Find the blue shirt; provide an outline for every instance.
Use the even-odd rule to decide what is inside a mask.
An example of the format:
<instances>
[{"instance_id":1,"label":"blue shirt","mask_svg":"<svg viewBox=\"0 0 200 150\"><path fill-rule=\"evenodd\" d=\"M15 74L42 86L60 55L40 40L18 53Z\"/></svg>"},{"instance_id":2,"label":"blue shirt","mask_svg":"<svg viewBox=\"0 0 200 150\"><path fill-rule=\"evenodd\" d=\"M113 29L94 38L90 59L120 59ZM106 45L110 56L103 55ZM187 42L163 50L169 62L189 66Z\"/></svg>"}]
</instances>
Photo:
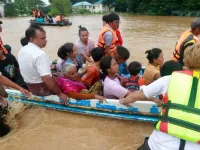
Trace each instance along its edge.
<instances>
[{"instance_id":1,"label":"blue shirt","mask_svg":"<svg viewBox=\"0 0 200 150\"><path fill-rule=\"evenodd\" d=\"M123 73L123 75L128 75L129 73L128 69L127 68L127 64L128 63L124 62L120 64L119 67L119 73L120 77Z\"/></svg>"},{"instance_id":2,"label":"blue shirt","mask_svg":"<svg viewBox=\"0 0 200 150\"><path fill-rule=\"evenodd\" d=\"M42 18L36 18L36 22L39 23L44 23L44 19Z\"/></svg>"},{"instance_id":3,"label":"blue shirt","mask_svg":"<svg viewBox=\"0 0 200 150\"><path fill-rule=\"evenodd\" d=\"M81 67L82 68L83 63L81 57L78 55L76 58L78 65L76 66L77 68L78 71ZM71 58L67 58L66 62L65 60L65 65L67 63L71 63L76 65L74 61L73 62Z\"/></svg>"}]
</instances>

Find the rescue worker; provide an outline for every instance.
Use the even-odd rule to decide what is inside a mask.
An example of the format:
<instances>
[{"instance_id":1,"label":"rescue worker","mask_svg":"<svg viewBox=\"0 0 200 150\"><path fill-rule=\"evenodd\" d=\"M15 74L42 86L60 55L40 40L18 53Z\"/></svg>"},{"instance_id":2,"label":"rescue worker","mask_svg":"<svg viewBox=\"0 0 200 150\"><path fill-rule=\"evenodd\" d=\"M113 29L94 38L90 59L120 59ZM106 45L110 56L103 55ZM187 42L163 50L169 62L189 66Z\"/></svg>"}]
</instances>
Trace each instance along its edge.
<instances>
[{"instance_id":1,"label":"rescue worker","mask_svg":"<svg viewBox=\"0 0 200 150\"><path fill-rule=\"evenodd\" d=\"M114 50L115 52L117 38L116 33L116 31L119 27L119 23L120 19L118 15L115 13L110 13L107 17L107 23L102 29L100 33L99 39L98 42L98 47L103 48L104 50L105 55L109 56L113 56L114 54Z\"/></svg>"},{"instance_id":2,"label":"rescue worker","mask_svg":"<svg viewBox=\"0 0 200 150\"><path fill-rule=\"evenodd\" d=\"M200 46L199 42L185 48L184 56L184 60L185 66L189 70L176 71L171 74L173 75L165 76L155 81L149 85L144 87L141 91L136 91L125 98L120 100L120 103L125 104L133 103L133 102L141 100L148 100L149 97L155 96L160 94L164 95L163 102L164 103L162 107L159 119L155 126L155 129L149 138L150 139L146 138L144 143L138 150L187 150L200 150L200 85Z\"/></svg>"},{"instance_id":3,"label":"rescue worker","mask_svg":"<svg viewBox=\"0 0 200 150\"><path fill-rule=\"evenodd\" d=\"M173 60L177 62L179 61L182 65L184 65L183 61L184 51L188 46L193 45L193 44L198 42L198 38L197 37L200 33L200 18L196 19L194 19L191 24L191 30L185 31L181 36L176 44L175 48L175 52L174 50L172 59Z\"/></svg>"}]
</instances>

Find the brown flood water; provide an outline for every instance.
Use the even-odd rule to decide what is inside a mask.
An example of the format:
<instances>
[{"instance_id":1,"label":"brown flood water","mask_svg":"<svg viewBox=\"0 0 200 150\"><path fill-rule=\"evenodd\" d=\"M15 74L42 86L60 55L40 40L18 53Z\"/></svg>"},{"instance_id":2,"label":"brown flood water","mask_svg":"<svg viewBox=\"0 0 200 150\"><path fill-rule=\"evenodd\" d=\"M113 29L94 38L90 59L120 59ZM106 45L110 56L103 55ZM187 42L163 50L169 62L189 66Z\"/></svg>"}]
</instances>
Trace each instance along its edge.
<instances>
[{"instance_id":1,"label":"brown flood water","mask_svg":"<svg viewBox=\"0 0 200 150\"><path fill-rule=\"evenodd\" d=\"M31 107L24 110L10 123L13 129L11 133L0 139L0 150L34 150L38 149L43 150L80 150L78 149L87 150L136 150L143 142L145 136L149 136L153 130L153 124L140 122L118 120L70 113L66 112L62 112L40 108ZM174 49L175 44L180 34L190 28L190 23L193 18L179 17L165 17L143 16L134 16L122 15L120 27L124 42L124 46L128 48L131 53L131 57L128 61L136 60L141 62L144 66L148 63L145 58L144 51L156 47L161 48L164 52L165 60L169 60ZM45 27L48 42L44 51L53 59L57 58L56 54L59 47L66 42L75 42L78 37L78 26L81 25L87 28L90 33L90 38L94 40L97 44L98 35L102 26L101 15L88 16L73 16L69 18L73 23L73 25L69 27ZM12 53L17 56L17 54L21 47L20 42L20 38L24 36L25 29L29 26L28 20L31 18L15 18L11 19L3 19L3 31L1 34L4 44L8 44L12 46ZM18 104L14 107L19 107L18 109L22 109Z\"/></svg>"}]
</instances>

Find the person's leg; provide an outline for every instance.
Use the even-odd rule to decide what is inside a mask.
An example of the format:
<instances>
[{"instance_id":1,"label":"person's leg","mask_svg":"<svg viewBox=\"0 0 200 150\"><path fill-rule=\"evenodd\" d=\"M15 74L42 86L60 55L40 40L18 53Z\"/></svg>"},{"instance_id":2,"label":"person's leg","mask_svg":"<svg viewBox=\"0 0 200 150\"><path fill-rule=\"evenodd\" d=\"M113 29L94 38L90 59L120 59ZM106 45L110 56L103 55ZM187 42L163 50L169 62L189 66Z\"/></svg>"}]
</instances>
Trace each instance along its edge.
<instances>
[{"instance_id":1,"label":"person's leg","mask_svg":"<svg viewBox=\"0 0 200 150\"><path fill-rule=\"evenodd\" d=\"M148 145L148 141L149 137L146 137L144 142L142 146L141 146L136 150L151 150L149 146Z\"/></svg>"}]
</instances>

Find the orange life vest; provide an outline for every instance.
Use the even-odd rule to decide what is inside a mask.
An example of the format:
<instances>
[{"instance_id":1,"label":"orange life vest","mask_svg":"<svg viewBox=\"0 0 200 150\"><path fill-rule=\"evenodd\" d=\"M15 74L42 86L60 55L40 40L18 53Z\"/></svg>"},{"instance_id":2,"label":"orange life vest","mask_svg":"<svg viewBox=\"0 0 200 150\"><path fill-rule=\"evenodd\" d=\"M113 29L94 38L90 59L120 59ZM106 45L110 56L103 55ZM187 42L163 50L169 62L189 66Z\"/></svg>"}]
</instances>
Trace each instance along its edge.
<instances>
[{"instance_id":1,"label":"orange life vest","mask_svg":"<svg viewBox=\"0 0 200 150\"><path fill-rule=\"evenodd\" d=\"M98 45L97 46L101 48L105 49L105 44L104 37L103 37L106 32L109 31L113 34L112 45L111 43L110 49L110 53L113 54L115 50L116 46L116 39L117 41L116 33L110 26L106 24L102 29L100 33L99 40L98 41Z\"/></svg>"},{"instance_id":2,"label":"orange life vest","mask_svg":"<svg viewBox=\"0 0 200 150\"><path fill-rule=\"evenodd\" d=\"M184 50L188 47L187 46L193 45L193 44L198 42L198 38L194 35L193 34L191 31L187 31L183 33L177 43L176 42L175 52L173 52L173 55L172 60L176 61L177 62L179 61L182 65L183 63Z\"/></svg>"}]
</instances>

